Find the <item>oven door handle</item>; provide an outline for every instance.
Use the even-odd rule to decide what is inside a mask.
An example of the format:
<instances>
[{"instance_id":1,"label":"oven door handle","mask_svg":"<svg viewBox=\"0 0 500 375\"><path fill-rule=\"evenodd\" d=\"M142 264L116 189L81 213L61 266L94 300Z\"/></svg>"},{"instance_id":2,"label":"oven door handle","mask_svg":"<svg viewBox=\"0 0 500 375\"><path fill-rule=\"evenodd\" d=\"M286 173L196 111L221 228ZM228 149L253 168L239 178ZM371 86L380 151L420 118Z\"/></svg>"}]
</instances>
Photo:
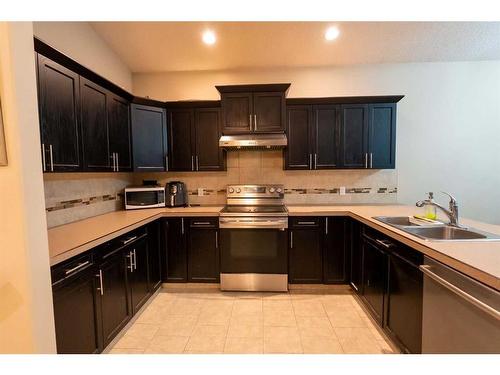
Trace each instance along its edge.
<instances>
[{"instance_id":1,"label":"oven door handle","mask_svg":"<svg viewBox=\"0 0 500 375\"><path fill-rule=\"evenodd\" d=\"M222 229L279 229L284 230L288 227L286 218L285 220L245 220L223 219L219 219L219 227Z\"/></svg>"}]
</instances>

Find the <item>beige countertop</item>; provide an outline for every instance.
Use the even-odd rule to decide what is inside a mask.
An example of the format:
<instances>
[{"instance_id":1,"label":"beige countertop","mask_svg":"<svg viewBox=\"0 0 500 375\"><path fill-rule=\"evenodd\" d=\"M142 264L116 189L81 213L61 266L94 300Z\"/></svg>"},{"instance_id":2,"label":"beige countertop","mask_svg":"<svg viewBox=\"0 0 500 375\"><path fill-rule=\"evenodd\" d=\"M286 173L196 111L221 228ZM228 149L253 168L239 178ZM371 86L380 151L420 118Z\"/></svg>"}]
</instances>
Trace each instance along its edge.
<instances>
[{"instance_id":1,"label":"beige countertop","mask_svg":"<svg viewBox=\"0 0 500 375\"><path fill-rule=\"evenodd\" d=\"M434 242L421 239L373 219L374 216L408 216L421 213L419 209L413 206L395 205L287 205L290 216L350 216L417 250L494 288L500 291L500 241L478 242L463 241L459 242ZM219 212L223 206L200 206L196 207L166 208L123 211L117 211L57 227L48 230L51 265L56 264L154 220L163 217L218 216ZM462 223L468 226L500 235L500 225L491 225L470 220L462 219Z\"/></svg>"}]
</instances>

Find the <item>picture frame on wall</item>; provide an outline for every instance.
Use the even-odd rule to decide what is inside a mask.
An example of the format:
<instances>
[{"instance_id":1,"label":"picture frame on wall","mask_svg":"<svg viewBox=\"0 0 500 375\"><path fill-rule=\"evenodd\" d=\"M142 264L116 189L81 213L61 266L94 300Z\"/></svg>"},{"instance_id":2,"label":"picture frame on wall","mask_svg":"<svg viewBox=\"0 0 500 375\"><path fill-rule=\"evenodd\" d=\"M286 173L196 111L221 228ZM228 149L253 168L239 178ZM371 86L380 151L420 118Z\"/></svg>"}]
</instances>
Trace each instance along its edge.
<instances>
[{"instance_id":1,"label":"picture frame on wall","mask_svg":"<svg viewBox=\"0 0 500 375\"><path fill-rule=\"evenodd\" d=\"M1 101L0 99L0 166L5 166L8 164L6 147L5 136L3 125L3 119Z\"/></svg>"}]
</instances>

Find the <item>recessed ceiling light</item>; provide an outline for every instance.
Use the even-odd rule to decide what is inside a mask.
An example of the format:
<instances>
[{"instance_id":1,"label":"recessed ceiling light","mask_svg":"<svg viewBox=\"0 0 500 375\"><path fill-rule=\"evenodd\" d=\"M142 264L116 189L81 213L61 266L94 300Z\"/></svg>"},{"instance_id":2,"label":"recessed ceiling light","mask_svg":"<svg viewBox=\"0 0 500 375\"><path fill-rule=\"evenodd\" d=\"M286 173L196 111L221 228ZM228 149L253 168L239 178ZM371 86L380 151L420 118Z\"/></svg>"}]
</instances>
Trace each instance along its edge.
<instances>
[{"instance_id":1,"label":"recessed ceiling light","mask_svg":"<svg viewBox=\"0 0 500 375\"><path fill-rule=\"evenodd\" d=\"M210 45L216 44L215 43L217 39L215 33L211 30L207 30L203 32L202 39L205 44Z\"/></svg>"},{"instance_id":2,"label":"recessed ceiling light","mask_svg":"<svg viewBox=\"0 0 500 375\"><path fill-rule=\"evenodd\" d=\"M325 38L327 41L331 41L336 39L339 36L340 32L337 27L333 26L327 29L325 33Z\"/></svg>"}]
</instances>

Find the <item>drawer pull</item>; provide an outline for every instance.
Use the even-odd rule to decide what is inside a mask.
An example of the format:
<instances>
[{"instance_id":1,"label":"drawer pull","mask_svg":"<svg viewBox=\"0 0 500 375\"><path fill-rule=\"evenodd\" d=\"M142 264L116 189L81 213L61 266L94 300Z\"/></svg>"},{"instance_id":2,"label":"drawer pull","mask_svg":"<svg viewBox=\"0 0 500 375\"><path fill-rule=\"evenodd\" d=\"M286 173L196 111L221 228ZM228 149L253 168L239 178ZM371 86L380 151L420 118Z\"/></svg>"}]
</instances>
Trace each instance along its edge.
<instances>
[{"instance_id":1,"label":"drawer pull","mask_svg":"<svg viewBox=\"0 0 500 375\"><path fill-rule=\"evenodd\" d=\"M65 271L65 275L68 275L90 264L90 261L86 261L82 263L81 263L73 268L69 269Z\"/></svg>"},{"instance_id":2,"label":"drawer pull","mask_svg":"<svg viewBox=\"0 0 500 375\"><path fill-rule=\"evenodd\" d=\"M314 221L298 221L298 225L314 225L317 223Z\"/></svg>"},{"instance_id":3,"label":"drawer pull","mask_svg":"<svg viewBox=\"0 0 500 375\"><path fill-rule=\"evenodd\" d=\"M386 248L390 248L394 246L394 244L390 242L389 241L376 239L375 241L379 244L385 247Z\"/></svg>"},{"instance_id":4,"label":"drawer pull","mask_svg":"<svg viewBox=\"0 0 500 375\"><path fill-rule=\"evenodd\" d=\"M193 225L211 225L211 222L194 222Z\"/></svg>"},{"instance_id":5,"label":"drawer pull","mask_svg":"<svg viewBox=\"0 0 500 375\"><path fill-rule=\"evenodd\" d=\"M123 239L122 244L125 245L131 242L137 238L137 236L134 236L126 240L124 240Z\"/></svg>"}]
</instances>

